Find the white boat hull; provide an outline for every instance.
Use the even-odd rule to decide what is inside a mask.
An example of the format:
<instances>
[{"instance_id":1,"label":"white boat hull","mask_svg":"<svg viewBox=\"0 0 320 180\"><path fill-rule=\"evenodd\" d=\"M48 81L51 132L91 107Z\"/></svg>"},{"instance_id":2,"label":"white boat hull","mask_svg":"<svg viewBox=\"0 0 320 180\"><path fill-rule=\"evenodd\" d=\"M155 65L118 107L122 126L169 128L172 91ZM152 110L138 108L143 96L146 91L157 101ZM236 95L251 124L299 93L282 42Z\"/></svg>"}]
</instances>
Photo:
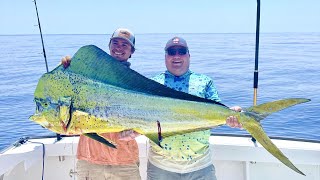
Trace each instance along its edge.
<instances>
[{"instance_id":1,"label":"white boat hull","mask_svg":"<svg viewBox=\"0 0 320 180\"><path fill-rule=\"evenodd\" d=\"M272 140L291 161L301 170L307 175L305 176L298 174L281 163L258 144L253 143L249 137L212 136L210 138L210 144L213 149L213 163L216 169L216 175L219 180L275 180L279 179L302 180L320 180L320 143L283 140ZM42 175L42 158L43 152L41 144L28 142L18 147L9 149L0 155L0 180L30 180L41 179ZM40 142L45 145L44 180L76 180L75 171L76 157L78 137L67 137L57 142L55 138L35 139L29 139L33 142ZM146 179L146 168L148 148L148 141L146 137L141 136L136 139L139 145L140 165L140 170L142 179Z\"/></svg>"}]
</instances>

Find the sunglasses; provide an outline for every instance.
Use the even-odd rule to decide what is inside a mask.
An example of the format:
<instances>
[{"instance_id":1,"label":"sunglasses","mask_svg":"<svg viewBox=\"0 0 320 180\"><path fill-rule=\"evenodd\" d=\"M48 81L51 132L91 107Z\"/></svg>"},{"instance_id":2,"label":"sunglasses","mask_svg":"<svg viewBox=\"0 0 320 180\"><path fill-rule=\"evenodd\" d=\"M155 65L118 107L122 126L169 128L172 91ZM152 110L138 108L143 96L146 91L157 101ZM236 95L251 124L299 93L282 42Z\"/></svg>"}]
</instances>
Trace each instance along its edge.
<instances>
[{"instance_id":1,"label":"sunglasses","mask_svg":"<svg viewBox=\"0 0 320 180\"><path fill-rule=\"evenodd\" d=\"M168 49L167 52L168 55L173 56L177 54L178 52L178 55L183 55L187 54L188 50L185 48L181 48L177 49Z\"/></svg>"}]
</instances>

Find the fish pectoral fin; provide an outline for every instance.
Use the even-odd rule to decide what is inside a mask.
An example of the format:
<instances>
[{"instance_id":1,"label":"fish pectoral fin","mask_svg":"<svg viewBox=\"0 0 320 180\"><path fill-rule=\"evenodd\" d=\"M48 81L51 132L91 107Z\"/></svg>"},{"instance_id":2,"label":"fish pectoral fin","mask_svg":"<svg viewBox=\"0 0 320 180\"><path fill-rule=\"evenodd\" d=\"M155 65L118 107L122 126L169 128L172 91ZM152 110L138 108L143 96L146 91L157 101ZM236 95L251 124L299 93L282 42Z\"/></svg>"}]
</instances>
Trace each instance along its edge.
<instances>
[{"instance_id":1,"label":"fish pectoral fin","mask_svg":"<svg viewBox=\"0 0 320 180\"><path fill-rule=\"evenodd\" d=\"M70 121L71 115L71 97L60 97L59 100L59 117L63 124L64 124L64 125L66 129Z\"/></svg>"},{"instance_id":2,"label":"fish pectoral fin","mask_svg":"<svg viewBox=\"0 0 320 180\"><path fill-rule=\"evenodd\" d=\"M85 136L93 139L103 144L112 148L116 148L115 142L114 144L112 141L111 141L103 137L96 133L84 133L86 134L82 134Z\"/></svg>"}]
</instances>

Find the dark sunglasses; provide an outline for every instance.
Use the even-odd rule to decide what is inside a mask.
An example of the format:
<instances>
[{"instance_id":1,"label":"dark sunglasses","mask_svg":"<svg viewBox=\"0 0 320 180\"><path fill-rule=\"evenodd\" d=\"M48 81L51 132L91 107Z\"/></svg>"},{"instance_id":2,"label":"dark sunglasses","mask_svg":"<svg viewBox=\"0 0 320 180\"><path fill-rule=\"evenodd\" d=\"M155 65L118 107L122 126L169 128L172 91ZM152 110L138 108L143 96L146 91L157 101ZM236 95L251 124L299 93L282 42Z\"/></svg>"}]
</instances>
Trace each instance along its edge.
<instances>
[{"instance_id":1,"label":"dark sunglasses","mask_svg":"<svg viewBox=\"0 0 320 180\"><path fill-rule=\"evenodd\" d=\"M168 49L167 52L168 55L173 56L177 54L178 52L178 55L183 55L187 54L188 50L185 48L181 48L177 49Z\"/></svg>"}]
</instances>

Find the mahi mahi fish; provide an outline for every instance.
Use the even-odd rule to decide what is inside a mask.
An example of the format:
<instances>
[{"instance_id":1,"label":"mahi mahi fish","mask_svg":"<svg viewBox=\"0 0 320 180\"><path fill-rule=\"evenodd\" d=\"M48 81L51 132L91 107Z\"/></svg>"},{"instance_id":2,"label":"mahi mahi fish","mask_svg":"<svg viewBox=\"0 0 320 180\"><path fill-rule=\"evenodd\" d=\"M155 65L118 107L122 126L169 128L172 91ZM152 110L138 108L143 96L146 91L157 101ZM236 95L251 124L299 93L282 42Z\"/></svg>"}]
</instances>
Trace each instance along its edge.
<instances>
[{"instance_id":1,"label":"mahi mahi fish","mask_svg":"<svg viewBox=\"0 0 320 180\"><path fill-rule=\"evenodd\" d=\"M125 66L96 46L88 45L79 49L72 59L70 66L65 69L61 64L52 71L43 75L39 81L34 94L36 106L36 112L30 119L53 132L66 135L85 135L112 147L117 147L113 142L100 136L101 133L118 132L125 130L133 130L148 137L152 141L160 146L161 139L169 136L210 129L225 124L228 116L236 116L243 127L249 133L268 151L275 157L287 166L298 173L304 175L272 142L263 129L259 122L270 114L294 105L310 101L309 99L299 98L284 99L251 107L242 112L236 112L221 103L176 91L149 79Z\"/></svg>"}]
</instances>

